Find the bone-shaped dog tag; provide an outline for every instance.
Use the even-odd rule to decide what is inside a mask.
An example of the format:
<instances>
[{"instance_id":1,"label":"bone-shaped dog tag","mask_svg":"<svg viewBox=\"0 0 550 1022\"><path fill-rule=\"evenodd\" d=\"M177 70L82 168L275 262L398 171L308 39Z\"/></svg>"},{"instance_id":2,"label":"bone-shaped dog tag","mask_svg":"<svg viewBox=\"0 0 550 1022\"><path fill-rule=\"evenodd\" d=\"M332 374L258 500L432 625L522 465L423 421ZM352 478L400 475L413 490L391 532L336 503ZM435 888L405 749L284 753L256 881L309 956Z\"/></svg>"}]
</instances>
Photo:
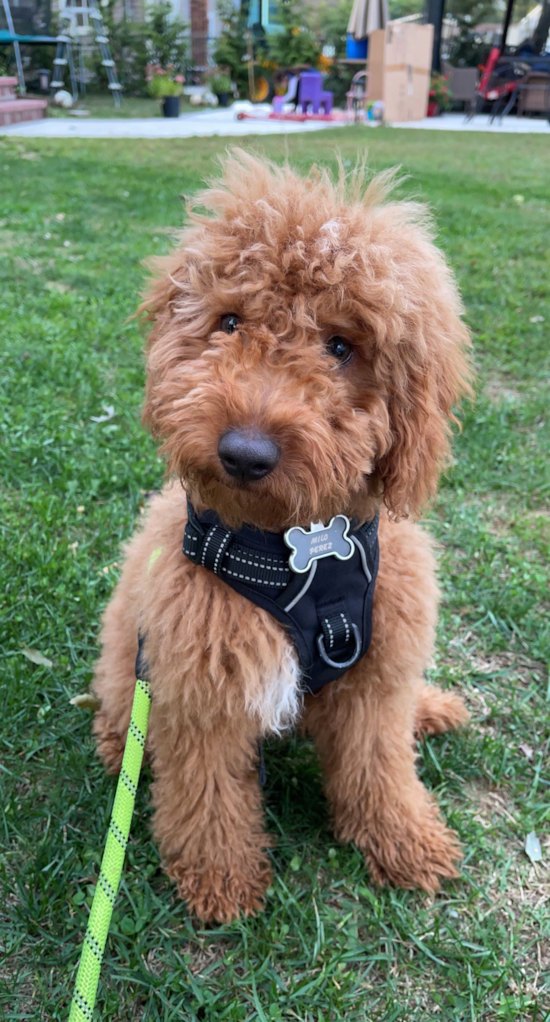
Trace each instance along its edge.
<instances>
[{"instance_id":1,"label":"bone-shaped dog tag","mask_svg":"<svg viewBox=\"0 0 550 1022\"><path fill-rule=\"evenodd\" d=\"M297 573L305 573L314 561L327 557L334 556L340 560L346 560L352 557L354 552L354 545L348 534L350 526L349 518L341 514L332 518L328 526L318 523L312 525L310 530L306 530L300 527L293 527L284 534L285 541L292 551L289 561L290 568Z\"/></svg>"}]
</instances>

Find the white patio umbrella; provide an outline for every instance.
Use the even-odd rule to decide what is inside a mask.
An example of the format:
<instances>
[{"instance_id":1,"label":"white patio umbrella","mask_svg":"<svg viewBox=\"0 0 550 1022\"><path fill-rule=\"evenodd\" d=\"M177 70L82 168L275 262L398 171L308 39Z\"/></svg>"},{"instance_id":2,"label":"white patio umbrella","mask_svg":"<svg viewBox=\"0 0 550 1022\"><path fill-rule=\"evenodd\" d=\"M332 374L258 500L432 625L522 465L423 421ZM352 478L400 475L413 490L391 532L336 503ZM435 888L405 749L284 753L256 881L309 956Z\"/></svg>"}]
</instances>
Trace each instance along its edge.
<instances>
[{"instance_id":1,"label":"white patio umbrella","mask_svg":"<svg viewBox=\"0 0 550 1022\"><path fill-rule=\"evenodd\" d=\"M389 19L388 4L387 0L354 0L347 31L357 40L365 39L373 31L385 27Z\"/></svg>"}]
</instances>

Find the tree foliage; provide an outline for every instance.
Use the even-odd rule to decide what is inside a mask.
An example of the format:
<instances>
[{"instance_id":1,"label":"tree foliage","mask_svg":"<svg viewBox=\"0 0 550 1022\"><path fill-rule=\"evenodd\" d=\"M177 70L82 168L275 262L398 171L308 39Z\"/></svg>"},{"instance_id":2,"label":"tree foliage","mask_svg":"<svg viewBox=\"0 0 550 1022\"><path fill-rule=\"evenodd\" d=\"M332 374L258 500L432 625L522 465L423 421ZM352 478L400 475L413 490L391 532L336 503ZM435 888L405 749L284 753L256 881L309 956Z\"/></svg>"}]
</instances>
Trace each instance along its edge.
<instances>
[{"instance_id":1,"label":"tree foliage","mask_svg":"<svg viewBox=\"0 0 550 1022\"><path fill-rule=\"evenodd\" d=\"M348 0L339 0L335 3L329 3L325 1L310 9L309 20L311 29L314 33L320 47L334 47L336 59L345 57L346 50L347 27L349 20L351 7Z\"/></svg>"},{"instance_id":2,"label":"tree foliage","mask_svg":"<svg viewBox=\"0 0 550 1022\"><path fill-rule=\"evenodd\" d=\"M218 11L223 24L222 31L216 42L213 53L213 58L217 66L229 73L233 82L237 85L240 94L245 95L248 83L248 76L246 59L247 53L247 14L246 5L241 5L238 9L232 0L219 0Z\"/></svg>"},{"instance_id":3,"label":"tree foliage","mask_svg":"<svg viewBox=\"0 0 550 1022\"><path fill-rule=\"evenodd\" d=\"M188 25L181 19L173 16L173 8L169 0L161 0L147 7L145 24L147 48L151 63L158 64L163 68L172 68L179 73L184 73L188 64L189 58Z\"/></svg>"},{"instance_id":4,"label":"tree foliage","mask_svg":"<svg viewBox=\"0 0 550 1022\"><path fill-rule=\"evenodd\" d=\"M180 19L173 16L173 9L168 0L162 0L147 7L145 21L140 23L125 17L120 19L116 16L117 0L109 0L108 4L101 8L118 76L126 95L147 95L146 68L148 64L155 64L165 68L171 67L177 73L185 74L189 59L188 25ZM98 80L104 83L106 76L97 53L95 68Z\"/></svg>"},{"instance_id":5,"label":"tree foliage","mask_svg":"<svg viewBox=\"0 0 550 1022\"><path fill-rule=\"evenodd\" d=\"M449 42L447 55L451 63L460 66L474 66L485 61L490 45L485 38L475 31L477 25L485 23L493 23L500 24L503 19L503 8L499 0L450 0L446 9L446 14L452 18L456 25L456 30Z\"/></svg>"},{"instance_id":6,"label":"tree foliage","mask_svg":"<svg viewBox=\"0 0 550 1022\"><path fill-rule=\"evenodd\" d=\"M279 30L270 33L267 39L267 53L269 60L280 67L289 67L303 65L317 65L321 52L321 46L308 22L308 16L309 12L301 0L280 0L278 11L278 22Z\"/></svg>"}]
</instances>

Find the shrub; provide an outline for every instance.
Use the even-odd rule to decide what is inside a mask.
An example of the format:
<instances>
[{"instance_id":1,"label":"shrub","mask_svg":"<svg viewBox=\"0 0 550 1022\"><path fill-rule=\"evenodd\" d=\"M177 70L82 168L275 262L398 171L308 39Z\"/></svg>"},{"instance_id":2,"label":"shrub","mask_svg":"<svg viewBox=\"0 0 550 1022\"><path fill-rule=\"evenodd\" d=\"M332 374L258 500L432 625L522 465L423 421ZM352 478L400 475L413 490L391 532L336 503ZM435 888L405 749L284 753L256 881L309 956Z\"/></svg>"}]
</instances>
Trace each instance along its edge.
<instances>
[{"instance_id":1,"label":"shrub","mask_svg":"<svg viewBox=\"0 0 550 1022\"><path fill-rule=\"evenodd\" d=\"M447 77L439 74L434 74L431 78L429 94L430 100L437 103L440 110L446 110L450 108L451 104L451 95L448 83Z\"/></svg>"},{"instance_id":2,"label":"shrub","mask_svg":"<svg viewBox=\"0 0 550 1022\"><path fill-rule=\"evenodd\" d=\"M163 68L173 67L177 73L185 73L189 60L188 25L181 19L172 15L172 5L166 0L161 0L147 8L146 21L147 48L151 63L158 64Z\"/></svg>"},{"instance_id":3,"label":"shrub","mask_svg":"<svg viewBox=\"0 0 550 1022\"><path fill-rule=\"evenodd\" d=\"M278 7L278 23L281 29L272 33L267 37L267 54L269 61L280 67L291 67L303 65L316 66L321 54L321 47L308 23L308 12L300 0L280 0Z\"/></svg>"},{"instance_id":4,"label":"shrub","mask_svg":"<svg viewBox=\"0 0 550 1022\"><path fill-rule=\"evenodd\" d=\"M148 89L153 98L158 99L174 96L181 96L183 92L183 84L185 80L184 76L180 74L174 74L172 69L164 69L157 65L148 65L147 70Z\"/></svg>"},{"instance_id":5,"label":"shrub","mask_svg":"<svg viewBox=\"0 0 550 1022\"><path fill-rule=\"evenodd\" d=\"M213 53L213 58L219 68L228 72L241 95L247 94L248 88L248 72L246 60L247 52L246 36L247 32L247 20L246 5L236 8L232 0L219 0L218 11L223 23L222 32L216 41Z\"/></svg>"},{"instance_id":6,"label":"shrub","mask_svg":"<svg viewBox=\"0 0 550 1022\"><path fill-rule=\"evenodd\" d=\"M348 0L339 0L334 4L330 4L325 1L311 8L309 15L310 24L320 48L329 47L334 49L334 55L335 61L346 56L347 25L349 21L351 6Z\"/></svg>"},{"instance_id":7,"label":"shrub","mask_svg":"<svg viewBox=\"0 0 550 1022\"><path fill-rule=\"evenodd\" d=\"M172 6L165 0L147 7L145 23L138 23L127 18L117 19L114 12L118 0L108 0L107 5L101 8L119 80L126 95L141 96L147 94L147 65L157 65L162 68L172 68L175 73L185 73L189 60L188 27L181 19L172 17ZM94 49L94 65L98 81L105 84L106 76L99 53Z\"/></svg>"},{"instance_id":8,"label":"shrub","mask_svg":"<svg viewBox=\"0 0 550 1022\"><path fill-rule=\"evenodd\" d=\"M228 74L226 74L217 69L207 76L207 80L209 88L213 93L218 95L232 92L232 81Z\"/></svg>"}]
</instances>

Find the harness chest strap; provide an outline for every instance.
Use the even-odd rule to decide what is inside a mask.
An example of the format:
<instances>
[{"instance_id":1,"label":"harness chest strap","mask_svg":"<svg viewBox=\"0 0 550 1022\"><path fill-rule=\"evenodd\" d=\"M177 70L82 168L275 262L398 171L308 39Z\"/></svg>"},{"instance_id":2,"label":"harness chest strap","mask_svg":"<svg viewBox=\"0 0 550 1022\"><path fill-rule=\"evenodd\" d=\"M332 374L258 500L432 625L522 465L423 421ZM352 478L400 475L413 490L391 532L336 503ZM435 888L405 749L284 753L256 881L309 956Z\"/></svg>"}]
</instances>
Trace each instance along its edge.
<instances>
[{"instance_id":1,"label":"harness chest strap","mask_svg":"<svg viewBox=\"0 0 550 1022\"><path fill-rule=\"evenodd\" d=\"M326 530L311 533L296 529L291 529L286 543L282 534L257 531L245 525L238 531L229 530L212 510L198 515L188 501L188 519L183 540L183 553L194 563L211 571L232 588L273 615L286 628L296 648L302 672L304 690L314 693L349 669L367 652L370 641L372 604L378 561L378 518L361 526L352 524L349 537L338 522L333 528L338 550L330 551ZM296 533L303 533L310 560L294 547ZM349 522L342 516L335 517L344 521L347 529ZM291 557L287 543L294 551Z\"/></svg>"}]
</instances>

